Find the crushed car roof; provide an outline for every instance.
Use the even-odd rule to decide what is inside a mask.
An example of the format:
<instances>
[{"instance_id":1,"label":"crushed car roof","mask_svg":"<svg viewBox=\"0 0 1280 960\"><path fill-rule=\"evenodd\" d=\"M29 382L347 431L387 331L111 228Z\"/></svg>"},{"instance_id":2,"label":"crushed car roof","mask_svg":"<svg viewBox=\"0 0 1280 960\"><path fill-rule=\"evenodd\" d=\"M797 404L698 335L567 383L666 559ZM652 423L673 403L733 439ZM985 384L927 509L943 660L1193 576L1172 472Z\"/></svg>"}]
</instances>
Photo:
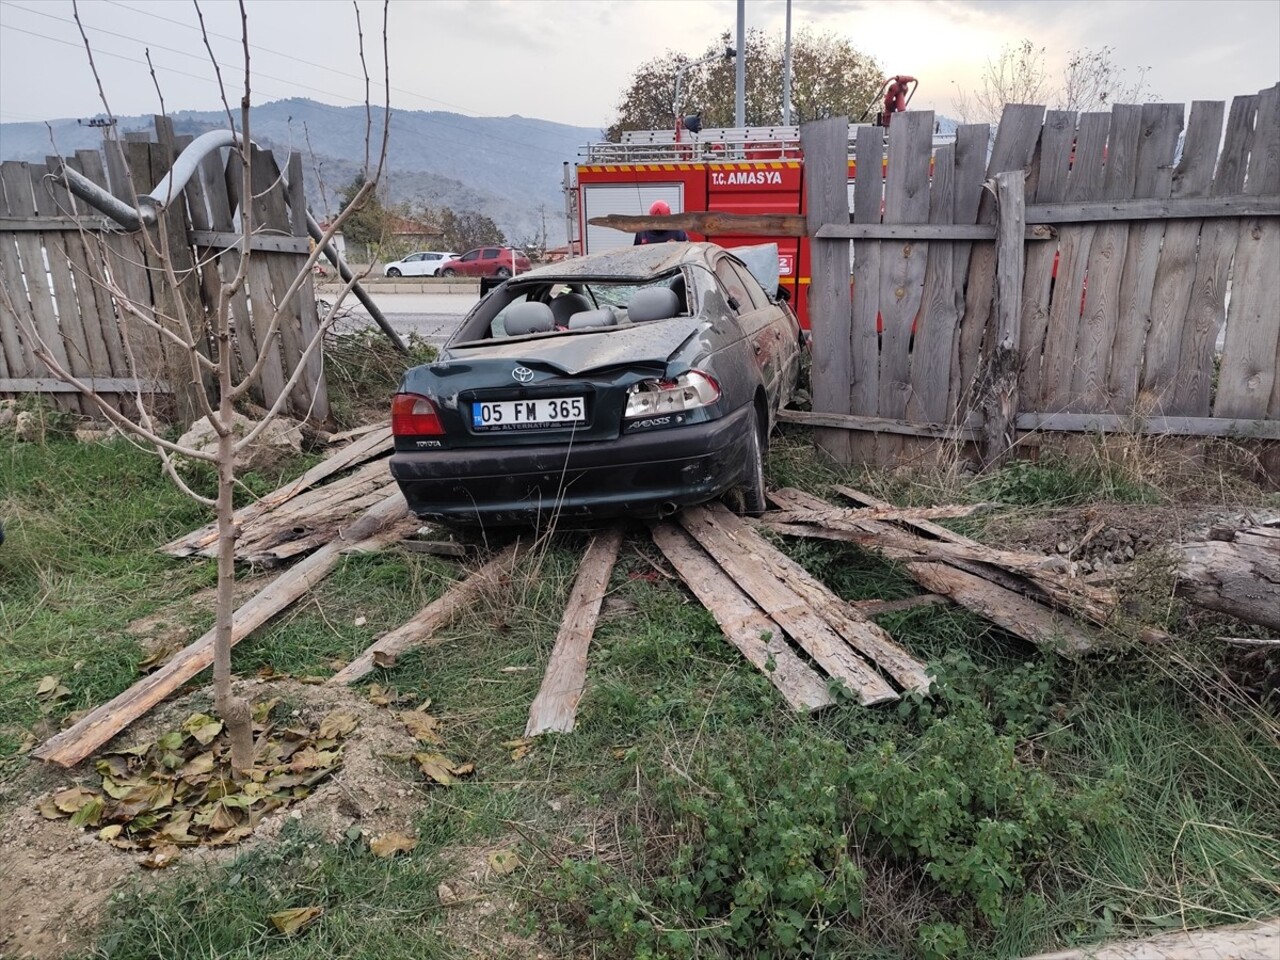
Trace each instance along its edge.
<instances>
[{"instance_id":1,"label":"crushed car roof","mask_svg":"<svg viewBox=\"0 0 1280 960\"><path fill-rule=\"evenodd\" d=\"M573 277L612 277L641 278L656 277L667 273L686 263L707 263L708 250L715 245L707 243L672 242L625 247L558 262L519 275L515 280L538 279L555 279Z\"/></svg>"}]
</instances>

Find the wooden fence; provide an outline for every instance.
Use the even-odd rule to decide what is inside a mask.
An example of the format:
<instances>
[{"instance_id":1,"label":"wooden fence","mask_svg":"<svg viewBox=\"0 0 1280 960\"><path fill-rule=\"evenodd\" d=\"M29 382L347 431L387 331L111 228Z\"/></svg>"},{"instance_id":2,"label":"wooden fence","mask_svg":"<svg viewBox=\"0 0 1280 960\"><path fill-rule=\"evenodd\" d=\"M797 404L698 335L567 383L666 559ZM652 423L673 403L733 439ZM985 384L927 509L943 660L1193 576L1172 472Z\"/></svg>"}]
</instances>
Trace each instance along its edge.
<instances>
[{"instance_id":1,"label":"wooden fence","mask_svg":"<svg viewBox=\"0 0 1280 960\"><path fill-rule=\"evenodd\" d=\"M1074 113L1018 104L1006 108L993 142L986 125L961 125L954 144L931 150L934 115L924 112L895 115L886 146L880 128L856 127L853 210L846 199L848 122L840 117L804 126L808 228L812 247L813 413L789 416L815 425L819 445L844 462L894 463L927 439L983 440L987 457L1001 457L1019 431L1131 432L1280 439L1280 89L1279 85L1232 102L1196 101L1184 130L1184 109L1178 104L1117 105L1108 113Z\"/></svg>"},{"instance_id":2,"label":"wooden fence","mask_svg":"<svg viewBox=\"0 0 1280 960\"><path fill-rule=\"evenodd\" d=\"M158 404L187 423L201 414L198 391L209 387L192 375L189 352L140 320L133 310L177 333L184 310L195 332L199 348L209 356L214 348L210 324L220 285L234 276L240 265L239 207L242 180L240 155L232 150L208 155L199 171L145 239L142 231L126 232L68 192L58 177L61 159L52 156L44 165L10 161L0 164L0 281L7 295L0 297L0 397L32 393L48 394L61 409L93 415L96 408L72 386L56 378L34 352L40 342L65 369L88 383L116 409L131 411L139 400ZM305 261L309 249L301 158L294 152L283 178L272 154L255 149L252 162L253 250L244 287L231 302L236 373L249 371L265 348L269 354L251 397L268 408L277 401L318 329L314 290L309 276L284 312L278 335L264 343L268 323ZM65 163L132 206L136 195L153 190L191 137L175 137L168 118L156 117L156 140L143 133L104 141L103 151L81 150ZM316 349L281 411L301 419L327 420L330 412L320 353ZM171 273L159 256L162 229L168 246Z\"/></svg>"}]
</instances>

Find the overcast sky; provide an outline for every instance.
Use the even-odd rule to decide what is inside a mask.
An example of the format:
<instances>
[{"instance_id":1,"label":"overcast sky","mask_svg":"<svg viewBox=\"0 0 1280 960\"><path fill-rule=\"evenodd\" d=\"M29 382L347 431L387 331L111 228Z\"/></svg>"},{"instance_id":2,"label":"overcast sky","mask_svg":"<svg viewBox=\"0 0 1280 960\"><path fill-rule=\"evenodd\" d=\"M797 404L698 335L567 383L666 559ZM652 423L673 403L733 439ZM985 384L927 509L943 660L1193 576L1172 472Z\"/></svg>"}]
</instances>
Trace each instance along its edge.
<instances>
[{"instance_id":1,"label":"overcast sky","mask_svg":"<svg viewBox=\"0 0 1280 960\"><path fill-rule=\"evenodd\" d=\"M1146 66L1148 87L1162 100L1225 99L1280 81L1280 0L793 0L793 30L805 26L842 33L891 73L910 73L922 81L913 106L955 116L955 93L975 86L983 63L1022 37L1044 46L1055 69L1072 48L1111 46L1114 60L1134 77ZM621 89L636 66L669 48L697 54L722 30L735 27L735 0L391 0L389 49L393 108L497 116L516 114L587 126L607 124ZM194 4L180 0L80 0L80 15L92 44L112 111L121 115L158 112L159 100L144 60L149 47L168 110L218 108L213 71L199 34ZM303 96L338 105L364 102L352 3L339 0L247 0L257 100ZM91 116L103 110L75 23L71 0L0 0L0 122ZM203 0L201 7L234 102L240 66L238 6L230 0ZM359 0L372 74L382 73L381 3ZM785 0L746 0L746 24L782 34Z\"/></svg>"}]
</instances>

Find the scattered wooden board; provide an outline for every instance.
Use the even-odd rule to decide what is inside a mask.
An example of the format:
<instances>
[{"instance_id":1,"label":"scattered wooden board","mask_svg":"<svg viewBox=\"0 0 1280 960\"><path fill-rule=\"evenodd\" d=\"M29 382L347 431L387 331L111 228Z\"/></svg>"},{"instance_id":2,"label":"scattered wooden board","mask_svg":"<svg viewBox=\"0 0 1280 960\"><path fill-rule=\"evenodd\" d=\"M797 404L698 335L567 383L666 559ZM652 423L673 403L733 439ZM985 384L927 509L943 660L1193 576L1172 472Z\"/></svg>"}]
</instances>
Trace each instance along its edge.
<instances>
[{"instance_id":1,"label":"scattered wooden board","mask_svg":"<svg viewBox=\"0 0 1280 960\"><path fill-rule=\"evenodd\" d=\"M1018 636L1037 644L1046 645L1063 653L1074 654L1089 649L1098 639L1095 631L1008 588L952 564L903 559L903 569L929 592L945 595ZM799 510L826 503L799 491L789 490L770 493L771 499L785 508ZM885 523L869 520L863 530L892 544L910 540L910 535ZM927 556L936 542L917 539L916 556ZM844 531L833 531L842 539L850 535Z\"/></svg>"},{"instance_id":2,"label":"scattered wooden board","mask_svg":"<svg viewBox=\"0 0 1280 960\"><path fill-rule=\"evenodd\" d=\"M786 511L765 514L763 519L786 523L805 522L833 526L869 520L902 521L960 518L989 511L993 508L991 504L949 505L926 507L909 507L901 508L886 504L882 507L868 507L856 509L841 508L829 505L823 510L804 511L797 513Z\"/></svg>"},{"instance_id":3,"label":"scattered wooden board","mask_svg":"<svg viewBox=\"0 0 1280 960\"><path fill-rule=\"evenodd\" d=\"M782 628L765 614L697 544L684 530L670 523L659 523L651 531L654 541L699 601L714 617L726 639L769 679L793 710L811 712L835 703L823 678L800 659L783 637Z\"/></svg>"},{"instance_id":4,"label":"scattered wooden board","mask_svg":"<svg viewBox=\"0 0 1280 960\"><path fill-rule=\"evenodd\" d=\"M518 541L506 548L469 576L452 584L441 597L426 606L408 622L381 637L327 682L334 685L353 683L368 674L377 666L393 663L396 657L412 647L426 644L434 639L434 631L448 623L471 604L485 591L493 587L509 574L525 547Z\"/></svg>"},{"instance_id":5,"label":"scattered wooden board","mask_svg":"<svg viewBox=\"0 0 1280 960\"><path fill-rule=\"evenodd\" d=\"M898 695L852 647L789 585L761 568L757 558L726 532L705 508L695 507L679 513L679 522L758 605L803 649L832 677L840 681L866 705L896 700Z\"/></svg>"},{"instance_id":6,"label":"scattered wooden board","mask_svg":"<svg viewBox=\"0 0 1280 960\"><path fill-rule=\"evenodd\" d=\"M923 606L945 604L950 602L948 597L937 594L926 593L898 600L872 600L854 601L850 604L865 616L872 617L890 613L901 612Z\"/></svg>"},{"instance_id":7,"label":"scattered wooden board","mask_svg":"<svg viewBox=\"0 0 1280 960\"><path fill-rule=\"evenodd\" d=\"M212 628L162 666L107 703L97 708L66 730L49 739L34 752L34 756L67 767L80 763L126 727L213 663L215 634ZM377 536L386 525L397 523L408 510L398 490L391 493L344 531L341 539L336 539L278 576L234 613L231 643L236 644L309 591L336 566L345 548Z\"/></svg>"},{"instance_id":8,"label":"scattered wooden board","mask_svg":"<svg viewBox=\"0 0 1280 960\"><path fill-rule=\"evenodd\" d=\"M601 606L622 540L621 530L613 527L592 540L581 563L544 676L542 684L531 706L525 732L526 737L552 732L569 733L574 729L577 709L586 682L587 652L598 619Z\"/></svg>"},{"instance_id":9,"label":"scattered wooden board","mask_svg":"<svg viewBox=\"0 0 1280 960\"><path fill-rule=\"evenodd\" d=\"M1200 606L1219 611L1274 630L1280 630L1280 529L1264 525L1232 532L1229 540L1220 532L1218 538L1185 544L1176 587L1177 594Z\"/></svg>"},{"instance_id":10,"label":"scattered wooden board","mask_svg":"<svg viewBox=\"0 0 1280 960\"><path fill-rule=\"evenodd\" d=\"M1268 960L1280 956L1280 917L1243 924L1197 930L1186 930L1163 934L1149 939L1117 942L1039 954L1025 960Z\"/></svg>"},{"instance_id":11,"label":"scattered wooden board","mask_svg":"<svg viewBox=\"0 0 1280 960\"><path fill-rule=\"evenodd\" d=\"M833 593L800 565L774 548L744 521L720 505L701 507L733 538L755 557L756 562L799 595L862 656L872 661L906 690L927 693L934 682L924 665L895 643L885 630L867 619L865 615Z\"/></svg>"}]
</instances>

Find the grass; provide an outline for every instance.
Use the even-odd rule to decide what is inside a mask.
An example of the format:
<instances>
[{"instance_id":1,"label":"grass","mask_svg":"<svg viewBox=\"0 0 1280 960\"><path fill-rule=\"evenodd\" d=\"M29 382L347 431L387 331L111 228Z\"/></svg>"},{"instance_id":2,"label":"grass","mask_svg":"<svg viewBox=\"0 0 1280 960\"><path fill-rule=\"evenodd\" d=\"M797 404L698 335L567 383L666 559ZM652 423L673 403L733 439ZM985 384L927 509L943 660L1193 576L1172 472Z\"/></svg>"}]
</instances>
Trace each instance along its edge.
<instances>
[{"instance_id":1,"label":"grass","mask_svg":"<svg viewBox=\"0 0 1280 960\"><path fill-rule=\"evenodd\" d=\"M555 956L936 958L1013 957L1061 946L1271 915L1280 909L1280 790L1275 703L1252 704L1221 678L1231 658L1171 606L1182 640L1166 651L1130 646L1075 665L1026 645L962 610L925 606L879 619L898 642L932 665L940 679L939 696L869 710L847 700L813 718L788 715L770 684L723 641L713 619L678 585L655 573L656 554L637 528L614 571L604 618L591 647L589 684L573 735L542 738L525 757L513 758L585 541L569 533L541 543L512 583L486 597L436 642L367 680L431 702L451 758L477 764L476 777L447 790L428 787L403 759L387 758L388 786L417 781L416 851L387 862L356 841L326 842L303 823L223 866L176 866L162 882L119 890L92 948L96 957L463 957L494 949L451 928L435 886L455 876L457 851L499 843L516 848L523 868L490 884L519 908L488 921L492 937L510 934ZM24 770L17 743L42 714L33 690L43 675L57 675L72 690L51 717L99 703L133 682L141 650L123 627L212 583L212 562L163 559L153 548L207 519L161 476L153 461L122 442L90 446L51 441L44 448L12 444L5 458L0 500L10 538L0 550L0 712L5 718L3 779ZM347 558L316 592L237 649L237 668L323 676L442 592L455 568L437 558L395 552ZM934 477L965 502L996 499L1012 503L1148 502L1162 491L1117 469L1109 481L1090 460L1010 467L987 482ZM847 599L903 597L916 591L898 569L842 544L781 541L781 547ZM774 481L822 492L846 481L902 502L924 497L904 479L842 474L785 443L771 465ZM279 909L323 905L323 917L295 939L275 933L267 918Z\"/></svg>"}]
</instances>

